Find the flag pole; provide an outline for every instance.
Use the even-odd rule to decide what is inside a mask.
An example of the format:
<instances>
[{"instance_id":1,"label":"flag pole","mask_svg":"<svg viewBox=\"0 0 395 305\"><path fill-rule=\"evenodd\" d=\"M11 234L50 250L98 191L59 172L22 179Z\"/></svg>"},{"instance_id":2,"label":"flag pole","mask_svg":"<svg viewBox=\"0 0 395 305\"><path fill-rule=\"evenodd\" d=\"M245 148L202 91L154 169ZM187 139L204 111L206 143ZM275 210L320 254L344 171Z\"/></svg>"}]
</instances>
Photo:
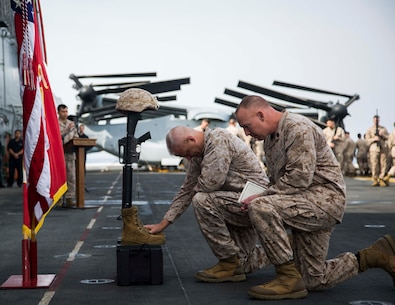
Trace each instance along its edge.
<instances>
[{"instance_id":1,"label":"flag pole","mask_svg":"<svg viewBox=\"0 0 395 305\"><path fill-rule=\"evenodd\" d=\"M12 275L1 285L1 289L11 289L24 288L28 289L35 288L49 288L53 282L56 276L55 274L42 274L38 275L37 260L37 250L36 227L37 223L33 212L32 211L31 221L30 240L27 233L23 233L22 248L22 275ZM26 183L26 175L24 175L23 192L23 198L24 204L27 204L28 196L27 188ZM26 211L24 208L24 214Z\"/></svg>"},{"instance_id":2,"label":"flag pole","mask_svg":"<svg viewBox=\"0 0 395 305\"><path fill-rule=\"evenodd\" d=\"M22 283L23 287L30 287L30 272L31 274L30 265L30 249L29 251L30 242L28 237L26 233L24 231L23 235L22 246ZM24 168L23 171L23 213L27 212L25 208L27 206L28 194L27 196L26 173Z\"/></svg>"},{"instance_id":3,"label":"flag pole","mask_svg":"<svg viewBox=\"0 0 395 305\"><path fill-rule=\"evenodd\" d=\"M22 241L22 287L30 287L30 268L29 249L29 240L26 235ZM6 281L2 287L2 289L5 284L6 289L8 286ZM9 281L11 278L10 276Z\"/></svg>"},{"instance_id":4,"label":"flag pole","mask_svg":"<svg viewBox=\"0 0 395 305\"><path fill-rule=\"evenodd\" d=\"M43 55L43 59L46 64L48 64L47 60L47 56L46 47L44 30L43 23L42 15L41 10L41 5L39 0L37 0L37 13L39 20L38 19L38 24L41 36L41 42Z\"/></svg>"},{"instance_id":5,"label":"flag pole","mask_svg":"<svg viewBox=\"0 0 395 305\"><path fill-rule=\"evenodd\" d=\"M32 213L31 220L32 218L31 235L29 253L30 273L30 281L32 286L37 285L37 276L38 278L37 272L38 268L37 267L37 243L35 230L36 226L36 223L34 213Z\"/></svg>"}]
</instances>

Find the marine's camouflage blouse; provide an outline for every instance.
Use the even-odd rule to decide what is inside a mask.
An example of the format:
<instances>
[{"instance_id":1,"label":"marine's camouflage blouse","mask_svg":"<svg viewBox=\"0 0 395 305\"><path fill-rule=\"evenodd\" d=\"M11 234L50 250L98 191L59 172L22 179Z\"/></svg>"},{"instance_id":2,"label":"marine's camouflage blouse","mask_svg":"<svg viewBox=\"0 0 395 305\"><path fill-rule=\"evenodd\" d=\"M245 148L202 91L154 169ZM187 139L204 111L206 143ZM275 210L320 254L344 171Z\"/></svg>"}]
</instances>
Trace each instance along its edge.
<instances>
[{"instance_id":1,"label":"marine's camouflage blouse","mask_svg":"<svg viewBox=\"0 0 395 305\"><path fill-rule=\"evenodd\" d=\"M365 140L369 146L369 152L380 152L380 151L384 153L387 152L387 148L386 139L387 141L389 135L387 130L386 128L382 126L378 126L378 129L381 135L380 137L379 146L378 143L374 140L376 133L376 126L374 125L367 130L365 134L366 136Z\"/></svg>"},{"instance_id":2,"label":"marine's camouflage blouse","mask_svg":"<svg viewBox=\"0 0 395 305\"><path fill-rule=\"evenodd\" d=\"M266 194L290 195L295 196L301 195L318 206L338 221L340 222L344 213L346 190L344 179L337 161L328 144L322 130L308 119L301 115L284 112L278 126L276 133L267 137L264 142L264 149L266 156L266 163L270 184Z\"/></svg>"},{"instance_id":3,"label":"marine's camouflage blouse","mask_svg":"<svg viewBox=\"0 0 395 305\"><path fill-rule=\"evenodd\" d=\"M250 147L243 142L243 141L226 130L221 128L209 129L205 130L204 139L203 158L197 157L191 159L187 172L186 177L179 191L176 195L171 205L164 218L169 221L172 222L182 214L190 204L192 199L196 192L201 192L210 193L216 191L228 191L241 193L242 190L247 180L266 186L268 182L267 176L261 168L257 158Z\"/></svg>"},{"instance_id":4,"label":"marine's camouflage blouse","mask_svg":"<svg viewBox=\"0 0 395 305\"><path fill-rule=\"evenodd\" d=\"M339 126L336 128L331 129L330 127L327 127L323 129L323 133L327 141L328 145L332 144L331 143L335 144L334 150L338 153L342 153L344 148L345 142L345 132L343 128ZM337 136L337 140L333 140L333 136Z\"/></svg>"},{"instance_id":5,"label":"marine's camouflage blouse","mask_svg":"<svg viewBox=\"0 0 395 305\"><path fill-rule=\"evenodd\" d=\"M68 128L69 124L73 121L71 121L67 119L64 123L60 120L58 120L59 124L59 127L62 139L63 145L64 145L70 141L74 138L78 138L79 137L78 132L76 127L75 127L71 129ZM73 154L74 152L73 147L72 149L71 145L69 149L65 149L65 146L64 149L64 153L67 154Z\"/></svg>"}]
</instances>

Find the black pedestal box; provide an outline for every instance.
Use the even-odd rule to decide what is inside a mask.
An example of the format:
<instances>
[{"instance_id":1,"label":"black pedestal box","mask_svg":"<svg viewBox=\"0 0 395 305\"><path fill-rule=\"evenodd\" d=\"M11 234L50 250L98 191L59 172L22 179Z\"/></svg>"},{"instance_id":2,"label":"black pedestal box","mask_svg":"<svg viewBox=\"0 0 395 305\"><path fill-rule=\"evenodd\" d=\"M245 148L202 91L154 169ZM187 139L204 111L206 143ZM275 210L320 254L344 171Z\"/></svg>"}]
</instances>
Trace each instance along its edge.
<instances>
[{"instance_id":1,"label":"black pedestal box","mask_svg":"<svg viewBox=\"0 0 395 305\"><path fill-rule=\"evenodd\" d=\"M163 257L161 245L151 245L145 244L135 246L117 245L117 284L121 286L136 284L153 284L155 285L163 283Z\"/></svg>"}]
</instances>

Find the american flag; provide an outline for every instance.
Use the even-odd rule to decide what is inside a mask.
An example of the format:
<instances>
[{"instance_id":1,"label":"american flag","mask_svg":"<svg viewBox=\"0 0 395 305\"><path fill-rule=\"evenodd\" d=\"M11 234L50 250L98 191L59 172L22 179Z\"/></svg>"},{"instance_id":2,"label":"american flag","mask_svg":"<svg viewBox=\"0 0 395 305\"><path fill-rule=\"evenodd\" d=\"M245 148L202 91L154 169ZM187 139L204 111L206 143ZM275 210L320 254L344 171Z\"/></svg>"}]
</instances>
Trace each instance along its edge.
<instances>
[{"instance_id":1,"label":"american flag","mask_svg":"<svg viewBox=\"0 0 395 305\"><path fill-rule=\"evenodd\" d=\"M40 11L40 5L38 0L11 0L11 7L14 13L15 30L18 47L21 97L23 106L24 164L25 174L24 207L23 226L22 231L25 237L29 237L36 234L42 226L44 219L50 210L67 190L65 162L63 156L63 149L55 104L46 70L43 33Z\"/></svg>"}]
</instances>

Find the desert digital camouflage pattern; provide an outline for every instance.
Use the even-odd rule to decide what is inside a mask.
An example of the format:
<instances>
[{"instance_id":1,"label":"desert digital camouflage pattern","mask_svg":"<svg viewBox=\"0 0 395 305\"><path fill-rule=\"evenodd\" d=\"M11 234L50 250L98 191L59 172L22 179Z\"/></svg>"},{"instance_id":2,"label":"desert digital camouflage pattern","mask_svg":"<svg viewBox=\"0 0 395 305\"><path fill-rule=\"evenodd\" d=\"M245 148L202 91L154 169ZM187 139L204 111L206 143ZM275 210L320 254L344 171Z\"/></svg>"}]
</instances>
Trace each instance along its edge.
<instances>
[{"instance_id":1,"label":"desert digital camouflage pattern","mask_svg":"<svg viewBox=\"0 0 395 305\"><path fill-rule=\"evenodd\" d=\"M335 224L341 222L344 213L346 200L343 176L337 161L326 141L321 129L303 116L284 112L276 132L265 139L264 148L267 158L267 167L270 183L265 195L254 200L249 207L249 214L263 246L271 262L275 265L279 265L294 259L296 264L304 279L307 290L318 290L330 287L353 276L358 273L358 263L355 255L351 253L344 253L333 259L326 261L330 236ZM293 251L291 249L285 229L292 229Z\"/></svg>"},{"instance_id":2,"label":"desert digital camouflage pattern","mask_svg":"<svg viewBox=\"0 0 395 305\"><path fill-rule=\"evenodd\" d=\"M149 109L158 110L159 106L157 99L149 92L145 90L137 88L133 88L125 90L117 101L116 105L116 109L122 112L126 112L130 111L135 112L141 112L144 110Z\"/></svg>"},{"instance_id":3,"label":"desert digital camouflage pattern","mask_svg":"<svg viewBox=\"0 0 395 305\"><path fill-rule=\"evenodd\" d=\"M261 247L257 246L257 237L247 213L241 210L241 204L237 202L247 179L263 186L267 186L268 180L266 174L262 169L254 152L242 140L221 128L207 129L204 136L204 145L203 158L191 158L187 171L187 175L164 218L173 223L188 207L192 203L201 230L214 254L219 260L238 254L244 269L247 273L267 265L268 261Z\"/></svg>"},{"instance_id":4,"label":"desert digital camouflage pattern","mask_svg":"<svg viewBox=\"0 0 395 305\"><path fill-rule=\"evenodd\" d=\"M66 165L67 182L68 188L65 194L66 199L71 198L69 199L74 199L76 195L76 177L75 164L76 156L73 148L70 145L68 149L64 147L64 154ZM63 146L74 138L79 138L78 132L76 127L69 129L68 127L71 122L68 118L65 122L59 121L59 127L62 138Z\"/></svg>"}]
</instances>

